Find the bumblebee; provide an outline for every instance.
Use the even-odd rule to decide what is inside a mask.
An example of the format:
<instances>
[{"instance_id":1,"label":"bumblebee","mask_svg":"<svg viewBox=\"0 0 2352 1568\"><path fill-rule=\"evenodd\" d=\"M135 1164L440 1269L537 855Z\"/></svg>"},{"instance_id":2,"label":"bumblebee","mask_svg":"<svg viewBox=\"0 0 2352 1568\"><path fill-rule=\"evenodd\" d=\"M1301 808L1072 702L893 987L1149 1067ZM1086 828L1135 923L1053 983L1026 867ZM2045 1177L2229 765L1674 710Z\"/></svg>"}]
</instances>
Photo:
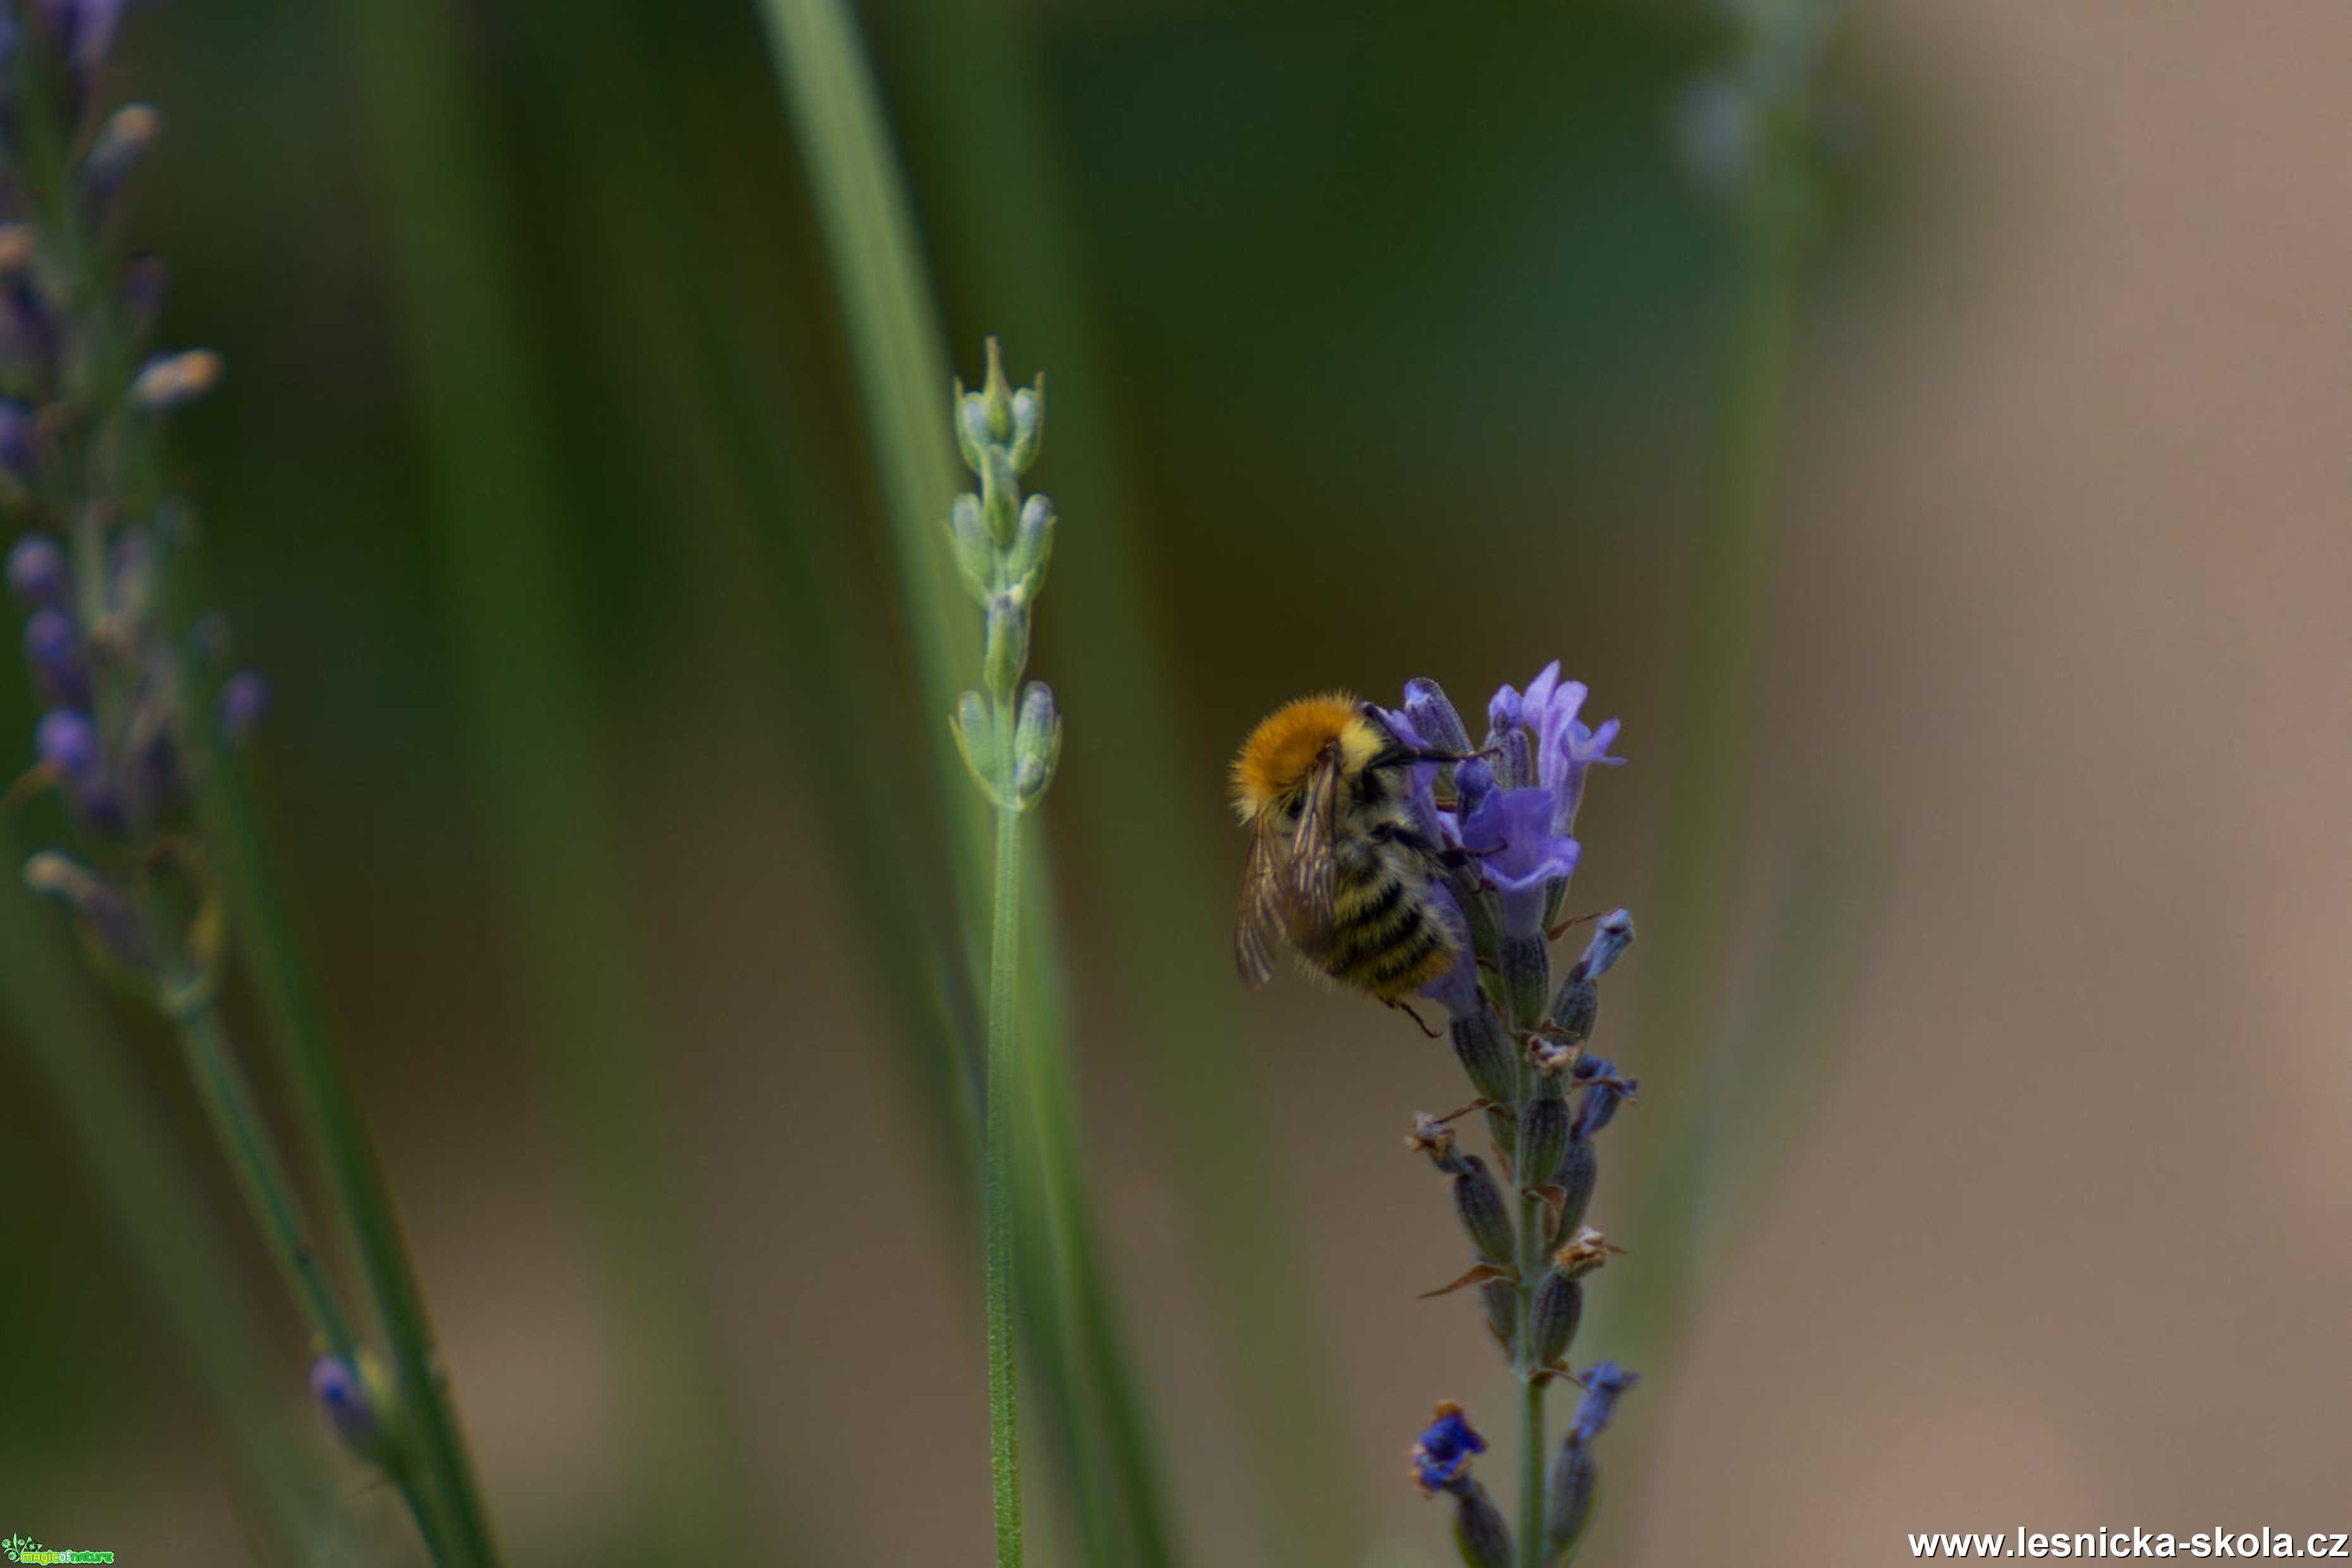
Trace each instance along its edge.
<instances>
[{"instance_id":1,"label":"bumblebee","mask_svg":"<svg viewBox=\"0 0 2352 1568\"><path fill-rule=\"evenodd\" d=\"M1234 949L1239 974L1253 988L1268 981L1276 942L1286 942L1308 964L1339 983L1397 1006L1454 963L1464 940L1432 889L1448 855L1417 828L1412 814L1409 767L1417 763L1465 760L1403 743L1372 704L1337 691L1301 699L1276 710L1253 731L1232 766L1233 803L1251 836L1240 896Z\"/></svg>"}]
</instances>

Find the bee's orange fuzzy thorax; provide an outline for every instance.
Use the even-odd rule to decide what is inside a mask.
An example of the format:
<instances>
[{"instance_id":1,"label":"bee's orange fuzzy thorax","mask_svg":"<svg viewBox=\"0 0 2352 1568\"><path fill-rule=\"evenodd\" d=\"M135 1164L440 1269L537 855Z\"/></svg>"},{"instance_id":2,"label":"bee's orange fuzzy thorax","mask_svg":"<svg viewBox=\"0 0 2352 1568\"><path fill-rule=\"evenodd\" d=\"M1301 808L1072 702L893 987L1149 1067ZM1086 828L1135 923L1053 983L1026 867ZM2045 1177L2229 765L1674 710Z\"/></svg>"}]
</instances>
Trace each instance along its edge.
<instances>
[{"instance_id":1,"label":"bee's orange fuzzy thorax","mask_svg":"<svg viewBox=\"0 0 2352 1568\"><path fill-rule=\"evenodd\" d=\"M1245 821L1297 789L1327 748L1336 742L1356 746L1355 731L1370 741L1370 728L1360 715L1360 700L1347 692L1331 692L1296 700L1273 712L1253 731L1233 764L1232 775L1234 806Z\"/></svg>"}]
</instances>

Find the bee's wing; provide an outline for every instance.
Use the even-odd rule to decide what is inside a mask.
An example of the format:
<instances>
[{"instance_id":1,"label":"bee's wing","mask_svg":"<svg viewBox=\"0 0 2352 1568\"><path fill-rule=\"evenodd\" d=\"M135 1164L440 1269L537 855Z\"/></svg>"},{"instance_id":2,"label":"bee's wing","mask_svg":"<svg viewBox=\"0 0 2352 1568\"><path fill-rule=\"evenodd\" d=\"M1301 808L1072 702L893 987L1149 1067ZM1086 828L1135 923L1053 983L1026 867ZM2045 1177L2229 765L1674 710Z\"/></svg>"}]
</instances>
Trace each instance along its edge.
<instances>
[{"instance_id":1,"label":"bee's wing","mask_svg":"<svg viewBox=\"0 0 2352 1568\"><path fill-rule=\"evenodd\" d=\"M1284 930L1285 892L1281 854L1276 843L1270 818L1261 818L1253 833L1242 885L1234 937L1235 967L1244 982L1253 988L1264 985L1271 976L1275 947Z\"/></svg>"},{"instance_id":2,"label":"bee's wing","mask_svg":"<svg viewBox=\"0 0 2352 1568\"><path fill-rule=\"evenodd\" d=\"M1296 831L1290 859L1290 911L1293 932L1299 935L1326 932L1332 922L1337 866L1336 823L1340 769L1337 753L1325 756L1307 784L1303 811Z\"/></svg>"}]
</instances>

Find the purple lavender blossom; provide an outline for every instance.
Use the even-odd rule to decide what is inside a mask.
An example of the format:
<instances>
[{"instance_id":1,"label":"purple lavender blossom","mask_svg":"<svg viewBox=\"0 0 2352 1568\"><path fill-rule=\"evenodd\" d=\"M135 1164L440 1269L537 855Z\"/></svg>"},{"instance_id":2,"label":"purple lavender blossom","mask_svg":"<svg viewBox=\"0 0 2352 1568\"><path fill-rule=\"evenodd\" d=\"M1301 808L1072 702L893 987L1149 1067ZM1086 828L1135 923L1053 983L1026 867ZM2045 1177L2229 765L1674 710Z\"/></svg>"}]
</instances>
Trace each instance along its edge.
<instances>
[{"instance_id":1,"label":"purple lavender blossom","mask_svg":"<svg viewBox=\"0 0 2352 1568\"><path fill-rule=\"evenodd\" d=\"M1638 1374L1625 1371L1612 1360L1599 1363L1585 1373L1581 1380L1585 1390L1568 1434L1570 1441L1587 1446L1609 1425L1620 1396L1640 1380Z\"/></svg>"},{"instance_id":2,"label":"purple lavender blossom","mask_svg":"<svg viewBox=\"0 0 2352 1568\"><path fill-rule=\"evenodd\" d=\"M1539 933L1557 885L1573 874L1580 850L1570 831L1590 767L1623 762L1606 753L1620 727L1613 719L1592 730L1578 719L1588 690L1581 682L1561 680L1557 660L1539 672L1523 693L1507 683L1496 690L1487 705L1489 728L1482 757L1453 766L1455 809L1441 814L1433 800L1439 764L1417 764L1412 771L1413 804L1425 837L1444 845L1468 850L1500 899L1504 931L1523 941ZM1382 717L1402 742L1417 748L1466 750L1468 733L1437 682L1418 679L1406 684L1402 710L1383 710Z\"/></svg>"},{"instance_id":3,"label":"purple lavender blossom","mask_svg":"<svg viewBox=\"0 0 2352 1568\"><path fill-rule=\"evenodd\" d=\"M1554 881L1563 881L1574 872L1580 850L1576 839L1552 832L1556 803L1552 793L1540 787L1499 789L1485 795L1476 810L1462 822L1459 831L1463 846L1471 852L1499 897L1503 929L1507 935L1524 938L1538 936L1543 929L1549 889Z\"/></svg>"},{"instance_id":4,"label":"purple lavender blossom","mask_svg":"<svg viewBox=\"0 0 2352 1568\"><path fill-rule=\"evenodd\" d=\"M1520 703L1523 722L1534 734L1535 782L1553 794L1556 807L1551 830L1561 837L1570 832L1582 791L1585 773L1592 765L1622 765L1624 760L1606 754L1620 728L1618 720L1608 720L1596 730L1582 724L1578 716L1589 691L1582 682L1559 679L1558 661L1552 662L1531 681Z\"/></svg>"},{"instance_id":5,"label":"purple lavender blossom","mask_svg":"<svg viewBox=\"0 0 2352 1568\"><path fill-rule=\"evenodd\" d=\"M10 589L21 605L29 609L64 606L71 591L69 574L64 551L55 539L44 533L29 533L17 540L7 553L6 573Z\"/></svg>"},{"instance_id":6,"label":"purple lavender blossom","mask_svg":"<svg viewBox=\"0 0 2352 1568\"><path fill-rule=\"evenodd\" d=\"M1473 1456L1486 1451L1486 1445L1481 1435L1470 1425L1461 1406L1450 1401L1438 1404L1433 1422L1420 1434L1409 1457L1413 1475L1423 1492L1429 1494L1453 1489L1465 1479Z\"/></svg>"},{"instance_id":7,"label":"purple lavender blossom","mask_svg":"<svg viewBox=\"0 0 2352 1568\"><path fill-rule=\"evenodd\" d=\"M95 725L81 712L58 708L45 714L36 730L35 751L40 763L53 767L68 778L80 782L94 776L100 759L100 744Z\"/></svg>"},{"instance_id":8,"label":"purple lavender blossom","mask_svg":"<svg viewBox=\"0 0 2352 1568\"><path fill-rule=\"evenodd\" d=\"M1577 1142L1587 1142L1612 1119L1619 1107L1630 1100L1638 1088L1638 1081L1621 1078L1613 1062L1604 1058L1587 1055L1579 1061L1571 1075L1576 1085L1584 1089L1584 1100L1571 1132Z\"/></svg>"}]
</instances>

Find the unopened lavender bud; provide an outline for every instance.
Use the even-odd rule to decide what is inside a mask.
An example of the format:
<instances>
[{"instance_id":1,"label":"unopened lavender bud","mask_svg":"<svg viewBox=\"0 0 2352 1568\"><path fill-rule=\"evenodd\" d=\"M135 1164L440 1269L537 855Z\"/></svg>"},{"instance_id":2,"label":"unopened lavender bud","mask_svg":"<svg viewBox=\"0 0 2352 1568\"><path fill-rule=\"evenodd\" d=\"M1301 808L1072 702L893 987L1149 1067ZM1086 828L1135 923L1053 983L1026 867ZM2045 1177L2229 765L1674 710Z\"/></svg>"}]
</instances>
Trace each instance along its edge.
<instances>
[{"instance_id":1,"label":"unopened lavender bud","mask_svg":"<svg viewBox=\"0 0 2352 1568\"><path fill-rule=\"evenodd\" d=\"M131 395L134 405L149 412L163 412L184 405L205 395L217 383L225 368L221 357L211 350L188 350L151 359L132 383Z\"/></svg>"},{"instance_id":2,"label":"unopened lavender bud","mask_svg":"<svg viewBox=\"0 0 2352 1568\"><path fill-rule=\"evenodd\" d=\"M1013 735L1016 798L1024 807L1034 804L1050 781L1057 764L1062 737L1062 722L1050 688L1041 681L1031 681L1024 689Z\"/></svg>"},{"instance_id":3,"label":"unopened lavender bud","mask_svg":"<svg viewBox=\"0 0 2352 1568\"><path fill-rule=\"evenodd\" d=\"M1513 1537L1503 1514L1480 1483L1468 1479L1454 1489L1455 1512L1453 1528L1457 1549L1466 1568L1510 1568L1513 1557Z\"/></svg>"},{"instance_id":4,"label":"unopened lavender bud","mask_svg":"<svg viewBox=\"0 0 2352 1568\"><path fill-rule=\"evenodd\" d=\"M1473 1155L1464 1157L1464 1170L1454 1177L1452 1186L1456 1215L1475 1250L1487 1262L1507 1267L1515 1254L1512 1225L1503 1194L1481 1158Z\"/></svg>"},{"instance_id":5,"label":"unopened lavender bud","mask_svg":"<svg viewBox=\"0 0 2352 1568\"><path fill-rule=\"evenodd\" d=\"M1561 1444L1549 1468L1546 1490L1546 1544L1551 1563L1564 1562L1572 1547L1580 1540L1591 1520L1596 1492L1597 1470L1590 1448L1570 1440Z\"/></svg>"},{"instance_id":6,"label":"unopened lavender bud","mask_svg":"<svg viewBox=\"0 0 2352 1568\"><path fill-rule=\"evenodd\" d=\"M949 528L951 552L964 585L976 603L984 607L995 592L999 551L985 529L979 498L968 492L958 495L951 503Z\"/></svg>"},{"instance_id":7,"label":"unopened lavender bud","mask_svg":"<svg viewBox=\"0 0 2352 1568\"><path fill-rule=\"evenodd\" d=\"M1012 433L1008 449L1015 472L1025 471L1037 456L1042 441L1044 408L1042 375L1035 388L1024 388L1013 393L1011 400Z\"/></svg>"},{"instance_id":8,"label":"unopened lavender bud","mask_svg":"<svg viewBox=\"0 0 2352 1568\"><path fill-rule=\"evenodd\" d=\"M26 622L24 636L25 656L41 691L48 701L70 709L89 709L90 699L89 674L79 630L64 610L46 606L35 612Z\"/></svg>"},{"instance_id":9,"label":"unopened lavender bud","mask_svg":"<svg viewBox=\"0 0 2352 1568\"><path fill-rule=\"evenodd\" d=\"M1522 1173L1521 1186L1538 1186L1547 1173L1554 1170L1565 1152L1570 1137L1570 1113L1566 1102L1560 1099L1538 1096L1521 1102L1519 1109L1520 1124L1517 1143L1517 1168Z\"/></svg>"},{"instance_id":10,"label":"unopened lavender bud","mask_svg":"<svg viewBox=\"0 0 2352 1568\"><path fill-rule=\"evenodd\" d=\"M1008 697L1018 682L1028 656L1030 616L1026 607L1009 595L1000 595L988 604L983 651L983 679L990 690Z\"/></svg>"},{"instance_id":11,"label":"unopened lavender bud","mask_svg":"<svg viewBox=\"0 0 2352 1568\"><path fill-rule=\"evenodd\" d=\"M1516 1074L1509 1046L1491 1009L1482 1005L1471 1011L1453 1017L1448 1030L1455 1055L1480 1097L1508 1104L1516 1091Z\"/></svg>"},{"instance_id":12,"label":"unopened lavender bud","mask_svg":"<svg viewBox=\"0 0 2352 1568\"><path fill-rule=\"evenodd\" d=\"M1051 500L1044 494L1033 494L1024 500L1018 517L1014 539L1005 557L1005 578L1012 590L1025 601L1033 600L1040 591L1051 555L1056 520Z\"/></svg>"},{"instance_id":13,"label":"unopened lavender bud","mask_svg":"<svg viewBox=\"0 0 2352 1568\"><path fill-rule=\"evenodd\" d=\"M1580 972L1579 966L1572 966L1551 1002L1549 1016L1551 1035L1565 1046L1579 1047L1591 1037L1597 1022L1598 989L1592 980Z\"/></svg>"},{"instance_id":14,"label":"unopened lavender bud","mask_svg":"<svg viewBox=\"0 0 2352 1568\"><path fill-rule=\"evenodd\" d=\"M54 538L38 532L23 535L10 549L6 562L6 572L10 589L20 604L28 608L64 607L70 598L70 577L64 551Z\"/></svg>"},{"instance_id":15,"label":"unopened lavender bud","mask_svg":"<svg viewBox=\"0 0 2352 1568\"><path fill-rule=\"evenodd\" d=\"M956 385L953 425L956 432L961 454L968 468L975 474L982 472L984 452L992 443L983 403L980 397L965 391L959 380Z\"/></svg>"},{"instance_id":16,"label":"unopened lavender bud","mask_svg":"<svg viewBox=\"0 0 2352 1568\"><path fill-rule=\"evenodd\" d=\"M117 110L98 132L78 174L85 211L96 216L103 211L157 135L162 117L150 106L131 103Z\"/></svg>"},{"instance_id":17,"label":"unopened lavender bud","mask_svg":"<svg viewBox=\"0 0 2352 1568\"><path fill-rule=\"evenodd\" d=\"M1490 700L1487 711L1490 731L1488 744L1492 744L1503 732L1522 728L1524 723L1524 705L1521 693L1515 687L1506 684L1498 688Z\"/></svg>"},{"instance_id":18,"label":"unopened lavender bud","mask_svg":"<svg viewBox=\"0 0 2352 1568\"><path fill-rule=\"evenodd\" d=\"M950 719L951 729L969 771L991 795L1000 793L1000 760L994 716L988 701L977 691L965 691Z\"/></svg>"},{"instance_id":19,"label":"unopened lavender bud","mask_svg":"<svg viewBox=\"0 0 2352 1568\"><path fill-rule=\"evenodd\" d=\"M1555 1271L1548 1272L1536 1292L1530 1321L1536 1363L1539 1366L1553 1366L1568 1352L1580 1321L1583 1289L1580 1281Z\"/></svg>"},{"instance_id":20,"label":"unopened lavender bud","mask_svg":"<svg viewBox=\"0 0 2352 1568\"><path fill-rule=\"evenodd\" d=\"M1404 710L1427 749L1454 752L1468 752L1471 749L1467 731L1458 713L1437 682L1424 678L1409 680L1404 689Z\"/></svg>"},{"instance_id":21,"label":"unopened lavender bud","mask_svg":"<svg viewBox=\"0 0 2352 1568\"><path fill-rule=\"evenodd\" d=\"M1008 442L1014 434L1010 387L1003 372L1000 344L994 337L985 341L986 367L982 386L978 400L984 420L989 441L999 447Z\"/></svg>"},{"instance_id":22,"label":"unopened lavender bud","mask_svg":"<svg viewBox=\"0 0 2352 1568\"><path fill-rule=\"evenodd\" d=\"M0 400L0 468L22 485L33 479L37 458L37 416L25 404L13 400Z\"/></svg>"},{"instance_id":23,"label":"unopened lavender bud","mask_svg":"<svg viewBox=\"0 0 2352 1568\"><path fill-rule=\"evenodd\" d=\"M258 728L269 706L269 690L265 678L256 671L247 670L235 673L223 683L218 695L218 721L222 733L232 742L245 740Z\"/></svg>"},{"instance_id":24,"label":"unopened lavender bud","mask_svg":"<svg viewBox=\"0 0 2352 1568\"><path fill-rule=\"evenodd\" d=\"M1540 928L1526 935L1509 930L1507 918L1496 952L1502 1000L1516 1026L1531 1027L1541 1019L1549 985L1549 951Z\"/></svg>"}]
</instances>

